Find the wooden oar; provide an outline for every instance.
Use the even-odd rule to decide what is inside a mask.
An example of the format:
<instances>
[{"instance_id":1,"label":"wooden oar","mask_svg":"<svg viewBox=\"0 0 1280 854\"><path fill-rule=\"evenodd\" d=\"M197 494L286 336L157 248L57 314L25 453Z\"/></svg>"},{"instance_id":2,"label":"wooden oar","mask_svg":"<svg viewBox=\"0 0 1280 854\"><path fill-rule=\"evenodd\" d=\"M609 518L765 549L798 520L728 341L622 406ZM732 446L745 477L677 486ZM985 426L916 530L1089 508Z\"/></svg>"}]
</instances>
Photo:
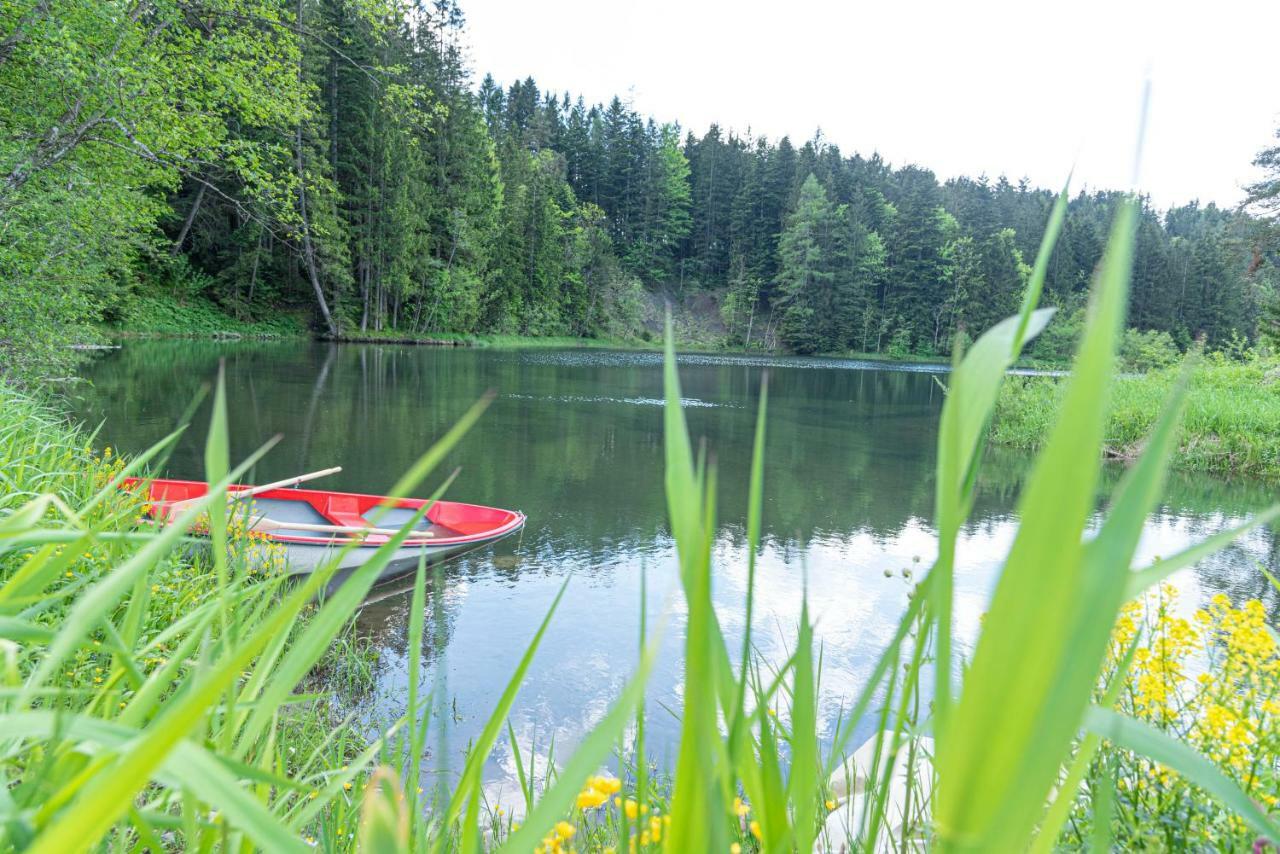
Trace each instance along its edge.
<instances>
[{"instance_id":1,"label":"wooden oar","mask_svg":"<svg viewBox=\"0 0 1280 854\"><path fill-rule=\"evenodd\" d=\"M228 501L237 501L252 497L265 492L292 486L342 471L341 466L326 469L300 475L274 482L227 493ZM189 506L203 499L204 495L198 497L172 503L167 505L166 512L170 517L175 517Z\"/></svg>"},{"instance_id":2,"label":"wooden oar","mask_svg":"<svg viewBox=\"0 0 1280 854\"><path fill-rule=\"evenodd\" d=\"M259 531L293 530L308 532L343 534L357 534L391 536L398 534L400 530L374 527L328 525L308 523L292 523L261 517L249 521L248 530ZM410 540L420 537L435 537L433 530L415 530L409 536Z\"/></svg>"}]
</instances>

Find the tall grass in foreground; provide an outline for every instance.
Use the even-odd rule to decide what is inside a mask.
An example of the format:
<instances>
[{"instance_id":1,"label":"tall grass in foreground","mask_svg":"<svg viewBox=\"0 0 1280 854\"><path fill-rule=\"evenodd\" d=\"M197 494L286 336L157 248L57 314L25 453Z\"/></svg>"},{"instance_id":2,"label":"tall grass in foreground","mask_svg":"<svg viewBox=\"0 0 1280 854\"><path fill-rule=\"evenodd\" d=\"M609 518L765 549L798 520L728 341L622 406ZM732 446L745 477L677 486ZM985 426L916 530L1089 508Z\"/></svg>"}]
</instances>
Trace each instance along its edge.
<instances>
[{"instance_id":1,"label":"tall grass in foreground","mask_svg":"<svg viewBox=\"0 0 1280 854\"><path fill-rule=\"evenodd\" d=\"M1100 531L1084 538L1096 502L1108 395L1127 296L1135 207L1121 205L1099 275L1073 375L1019 502L1020 525L974 648L964 661L954 644L953 585L958 535L970 512L989 424L1005 372L1050 316L1037 305L1050 252L1065 213L1065 190L1055 208L1019 315L984 333L954 366L941 419L936 480L937 560L912 593L898 629L825 747L818 738L821 657L806 604L787 661L768 663L755 656L750 635L763 489L765 403L763 394L748 499L747 630L741 649L730 649L712 606L712 550L716 529L716 465L688 438L670 335L666 351L665 488L687 614L680 742L675 767L654 772L644 754L644 696L662 625L645 628L638 667L611 708L568 757L538 773L507 724L518 690L556 606L535 634L456 779L437 793L419 793L418 778L433 698L417 680L429 572L419 569L413 593L408 711L385 735L335 761L331 745L311 729L308 744L292 722L307 698L294 693L354 613L403 532L334 595L316 603L330 569L293 586L258 574L229 547L223 492L259 455L232 468L227 453L224 397L218 387L206 455L211 496L162 533L134 531L137 509L115 486L164 447L66 491L59 451L26 455L47 480L7 481L0 530L0 849L58 852L96 847L118 850L293 850L554 851L581 849L704 851L916 850L973 851L1052 849L1078 813L1081 783L1097 794L1089 813L1091 844L1109 846L1117 797L1106 776L1120 750L1188 781L1199 797L1230 812L1245 833L1280 841L1273 805L1261 806L1195 748L1117 705L1140 641L1136 635L1116 652L1113 632L1124 603L1242 533L1232 530L1147 568L1130 569L1143 522L1160 496L1186 382L1175 382L1140 456L1111 497ZM519 823L484 800L482 770L505 733L519 773L526 808ZM199 579L160 580L192 570L180 555L185 529L207 516L213 549ZM479 413L479 406L412 467L391 493L414 491ZM878 734L852 757L852 735L870 719ZM0 442L28 441L21 424L3 423ZM1249 525L1276 518L1275 508Z\"/></svg>"}]
</instances>

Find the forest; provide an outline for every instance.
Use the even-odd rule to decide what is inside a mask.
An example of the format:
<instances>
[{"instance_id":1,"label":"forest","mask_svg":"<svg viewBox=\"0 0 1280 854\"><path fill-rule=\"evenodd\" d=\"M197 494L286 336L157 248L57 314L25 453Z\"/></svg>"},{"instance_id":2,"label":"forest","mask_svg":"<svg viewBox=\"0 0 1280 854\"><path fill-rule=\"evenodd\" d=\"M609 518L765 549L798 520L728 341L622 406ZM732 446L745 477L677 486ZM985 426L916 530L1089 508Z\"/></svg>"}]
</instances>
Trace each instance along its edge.
<instances>
[{"instance_id":1,"label":"forest","mask_svg":"<svg viewBox=\"0 0 1280 854\"><path fill-rule=\"evenodd\" d=\"M0 347L9 371L54 371L101 326L126 318L140 293L210 300L232 318L261 321L293 312L321 337L487 333L624 339L643 334L665 301L680 306L702 297L726 345L796 352L939 356L1015 310L1058 189L986 176L941 179L921 164L894 165L879 154L846 153L819 134L803 142L745 135L716 126L696 130L640 114L617 96L606 105L539 88L537 81L476 80L468 60L464 15L455 0L402 5L392 0L141 0L120 4L70 0L20 0L0 8L0 272ZM1280 181L1275 148L1258 158L1273 178L1254 187L1252 213L1193 203L1164 211L1142 201L1129 320L1139 343L1182 349L1202 338L1210 349L1240 350L1276 329L1277 237L1264 205ZM1046 300L1062 310L1033 352L1048 359L1066 357L1082 321L1084 297L1120 192L1076 190L1047 275Z\"/></svg>"}]
</instances>

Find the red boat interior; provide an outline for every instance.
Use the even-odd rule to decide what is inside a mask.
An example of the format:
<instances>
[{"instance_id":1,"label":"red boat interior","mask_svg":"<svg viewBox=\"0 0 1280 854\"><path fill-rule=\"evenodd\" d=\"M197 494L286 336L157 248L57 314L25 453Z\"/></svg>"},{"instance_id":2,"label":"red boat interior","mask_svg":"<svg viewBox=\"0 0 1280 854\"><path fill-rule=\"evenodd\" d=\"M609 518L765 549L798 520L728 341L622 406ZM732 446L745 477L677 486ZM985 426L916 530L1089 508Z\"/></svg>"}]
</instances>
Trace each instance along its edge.
<instances>
[{"instance_id":1,"label":"red boat interior","mask_svg":"<svg viewBox=\"0 0 1280 854\"><path fill-rule=\"evenodd\" d=\"M282 488L261 493L248 500L252 515L266 518L277 525L269 532L274 539L297 542L326 542L349 539L349 535L291 529L290 524L354 527L374 526L385 529L399 529L428 501L421 499L389 499L381 496L295 488ZM437 501L418 524L407 542L416 544L425 541L443 544L485 539L507 533L523 523L523 515L512 511L450 501ZM163 518L165 505L207 495L208 486L206 482L165 479L156 479L149 482L149 499L153 506L149 512L153 518ZM144 481L131 477L122 484L123 489L137 489ZM368 535L363 542L372 546L386 541L386 536ZM229 492L250 488L236 485L229 488Z\"/></svg>"}]
</instances>

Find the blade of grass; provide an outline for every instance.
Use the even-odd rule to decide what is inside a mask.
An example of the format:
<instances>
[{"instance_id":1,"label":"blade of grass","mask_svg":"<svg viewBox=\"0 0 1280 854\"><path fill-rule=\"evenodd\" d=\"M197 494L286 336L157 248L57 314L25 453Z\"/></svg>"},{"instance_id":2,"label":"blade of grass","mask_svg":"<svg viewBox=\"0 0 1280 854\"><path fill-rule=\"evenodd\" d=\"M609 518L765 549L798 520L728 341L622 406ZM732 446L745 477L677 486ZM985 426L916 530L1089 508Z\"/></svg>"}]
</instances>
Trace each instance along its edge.
<instances>
[{"instance_id":1,"label":"blade of grass","mask_svg":"<svg viewBox=\"0 0 1280 854\"><path fill-rule=\"evenodd\" d=\"M1058 421L1034 467L1020 505L1021 522L992 601L954 717L939 734L936 810L939 839L944 850L1006 849L1025 844L1080 719L1088 694L1067 705L1051 706L1059 663L1070 655L1072 619L1081 592L1082 534L1093 506L1098 478L1107 399L1126 301L1136 221L1136 204L1130 199L1121 203L1098 277L1097 290Z\"/></svg>"},{"instance_id":2,"label":"blade of grass","mask_svg":"<svg viewBox=\"0 0 1280 854\"><path fill-rule=\"evenodd\" d=\"M736 764L745 744L745 704L748 685L747 675L752 649L751 645L757 554L759 547L763 500L763 474L768 385L767 374L762 378L748 489L747 532L747 552L748 570L743 637L736 698L731 710L728 742L731 762Z\"/></svg>"},{"instance_id":3,"label":"blade of grass","mask_svg":"<svg viewBox=\"0 0 1280 854\"><path fill-rule=\"evenodd\" d=\"M368 570L368 566L376 563L380 569L391 557L389 543L380 547L375 558L352 574L307 623L302 632L275 668L260 671L252 684L246 687L245 696L258 698L260 705L247 719L238 739L234 754L241 759L270 723L273 711L307 674L324 653L329 641L338 633L378 579L378 574ZM392 540L398 547L453 481L455 471L411 517Z\"/></svg>"},{"instance_id":4,"label":"blade of grass","mask_svg":"<svg viewBox=\"0 0 1280 854\"><path fill-rule=\"evenodd\" d=\"M407 813L415 819L419 814L418 798L422 757L425 747L430 719L429 702L423 703L420 698L421 664L425 622L425 602L426 564L424 555L420 560L415 577L407 637L408 649L409 685L407 735L410 750L407 791L408 806ZM420 713L423 720L417 721Z\"/></svg>"},{"instance_id":5,"label":"blade of grass","mask_svg":"<svg viewBox=\"0 0 1280 854\"><path fill-rule=\"evenodd\" d=\"M568 586L567 578L562 584L540 625L527 647L484 728L471 747L463 771L445 812L443 820L447 827L457 820L465 803L478 797L482 780L482 772L503 725L507 720L528 668ZM463 828L464 833L473 832L473 827Z\"/></svg>"},{"instance_id":6,"label":"blade of grass","mask_svg":"<svg viewBox=\"0 0 1280 854\"><path fill-rule=\"evenodd\" d=\"M1065 776L1058 786L1056 794L1046 813L1028 854L1049 854L1057 843L1062 830L1069 816L1080 786L1101 743L1101 738L1093 733L1087 732L1081 740L1071 764ZM1138 632L1130 643L1107 684L1101 704L1102 708L1112 708L1118 700L1124 688L1141 636Z\"/></svg>"},{"instance_id":7,"label":"blade of grass","mask_svg":"<svg viewBox=\"0 0 1280 854\"><path fill-rule=\"evenodd\" d=\"M681 404L671 319L668 315L664 358L666 489L670 520L675 537L688 611L685 647L684 704L666 845L673 850L723 850L727 845L722 824L714 819L723 813L720 794L727 785L725 769L717 766L715 746L719 741L718 723L719 701L718 687L727 657L714 618L710 586L711 529L708 524L714 513L714 492L700 473L704 466L695 466Z\"/></svg>"},{"instance_id":8,"label":"blade of grass","mask_svg":"<svg viewBox=\"0 0 1280 854\"><path fill-rule=\"evenodd\" d=\"M1042 331L1053 315L1054 309L1037 310L1050 259L1065 219L1070 182L1069 178L1055 201L1022 302L1019 314L1000 323L982 335L953 371L940 422L935 503L939 536L939 554L931 573L929 592L936 625L936 657L934 699L935 729L944 730L949 720L952 703L952 620L955 549L959 531L971 510L974 484L992 414L1005 373L1015 363L1027 341Z\"/></svg>"},{"instance_id":9,"label":"blade of grass","mask_svg":"<svg viewBox=\"0 0 1280 854\"><path fill-rule=\"evenodd\" d=\"M534 848L545 831L570 808L583 783L608 755L613 745L630 720L637 705L643 701L646 684L657 656L662 634L659 629L642 654L637 670L601 722L587 734L562 769L555 783L546 789L534 808L526 817L520 828L512 833L499 850L503 852L527 852Z\"/></svg>"},{"instance_id":10,"label":"blade of grass","mask_svg":"<svg viewBox=\"0 0 1280 854\"><path fill-rule=\"evenodd\" d=\"M817 739L817 692L812 650L813 632L809 614L806 590L803 600L793 674L793 686L790 721L791 763L787 794L794 815L796 847L800 851L811 851L816 830L817 800L825 782L819 776L819 755Z\"/></svg>"}]
</instances>

